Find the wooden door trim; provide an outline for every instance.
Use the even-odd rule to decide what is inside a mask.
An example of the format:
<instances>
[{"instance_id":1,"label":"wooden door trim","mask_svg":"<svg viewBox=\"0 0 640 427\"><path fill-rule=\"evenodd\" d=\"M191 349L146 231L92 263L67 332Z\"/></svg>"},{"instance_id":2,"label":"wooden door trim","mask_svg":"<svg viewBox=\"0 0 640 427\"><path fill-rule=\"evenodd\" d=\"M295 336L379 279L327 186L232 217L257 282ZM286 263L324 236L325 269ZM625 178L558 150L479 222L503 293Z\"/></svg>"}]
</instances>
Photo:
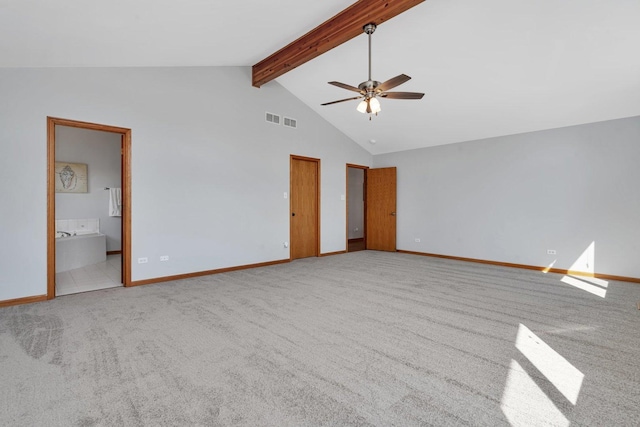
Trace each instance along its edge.
<instances>
[{"instance_id":1,"label":"wooden door trim","mask_svg":"<svg viewBox=\"0 0 640 427\"><path fill-rule=\"evenodd\" d=\"M123 286L131 286L131 157L131 129L113 126L52 117L47 117L47 299L55 299L55 170L55 126L63 126L114 133L122 135L122 171L122 181L121 185L123 205L122 214L122 239L121 246L123 262L122 268L123 280Z\"/></svg>"},{"instance_id":2,"label":"wooden door trim","mask_svg":"<svg viewBox=\"0 0 640 427\"><path fill-rule=\"evenodd\" d=\"M345 252L349 252L349 168L363 169L364 173L364 185L363 189L364 207L363 235L363 239L366 249L366 236L367 232L366 227L366 188L367 170L371 167L367 166L359 165L347 163L345 171L346 171L346 209L345 242Z\"/></svg>"},{"instance_id":3,"label":"wooden door trim","mask_svg":"<svg viewBox=\"0 0 640 427\"><path fill-rule=\"evenodd\" d=\"M289 260L293 260L291 249L291 240L292 218L291 214L292 208L292 195L293 183L292 179L293 161L296 160L315 162L317 170L316 179L316 201L317 205L316 214L316 228L315 232L316 236L316 257L319 257L321 253L321 244L320 240L321 234L320 232L321 226L320 220L321 216L321 199L320 197L321 189L320 185L321 181L321 160L317 158L308 157L290 154L290 173L289 210L289 228L290 226L289 235L290 233L289 240L290 255Z\"/></svg>"}]
</instances>

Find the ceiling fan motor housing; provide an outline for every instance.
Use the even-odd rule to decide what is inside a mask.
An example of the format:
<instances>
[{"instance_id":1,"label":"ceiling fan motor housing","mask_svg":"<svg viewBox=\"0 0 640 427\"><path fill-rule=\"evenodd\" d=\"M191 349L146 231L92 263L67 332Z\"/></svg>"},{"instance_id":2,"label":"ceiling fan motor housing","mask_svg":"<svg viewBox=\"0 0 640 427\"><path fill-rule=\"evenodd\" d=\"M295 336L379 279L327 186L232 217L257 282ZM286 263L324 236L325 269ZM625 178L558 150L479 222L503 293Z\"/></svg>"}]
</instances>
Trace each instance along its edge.
<instances>
[{"instance_id":1,"label":"ceiling fan motor housing","mask_svg":"<svg viewBox=\"0 0 640 427\"><path fill-rule=\"evenodd\" d=\"M359 84L358 88L366 93L367 99L376 95L376 91L375 90L381 83L378 81L369 80Z\"/></svg>"}]
</instances>

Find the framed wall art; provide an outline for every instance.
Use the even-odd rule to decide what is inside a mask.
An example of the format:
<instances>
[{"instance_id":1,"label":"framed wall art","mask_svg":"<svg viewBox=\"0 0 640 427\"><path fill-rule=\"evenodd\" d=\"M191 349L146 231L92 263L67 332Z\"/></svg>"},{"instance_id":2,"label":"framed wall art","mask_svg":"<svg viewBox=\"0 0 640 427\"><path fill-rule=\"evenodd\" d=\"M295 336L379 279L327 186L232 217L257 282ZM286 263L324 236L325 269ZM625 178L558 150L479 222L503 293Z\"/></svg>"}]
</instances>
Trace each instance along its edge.
<instances>
[{"instance_id":1,"label":"framed wall art","mask_svg":"<svg viewBox=\"0 0 640 427\"><path fill-rule=\"evenodd\" d=\"M88 193L88 179L87 164L64 162L55 162L55 193Z\"/></svg>"}]
</instances>

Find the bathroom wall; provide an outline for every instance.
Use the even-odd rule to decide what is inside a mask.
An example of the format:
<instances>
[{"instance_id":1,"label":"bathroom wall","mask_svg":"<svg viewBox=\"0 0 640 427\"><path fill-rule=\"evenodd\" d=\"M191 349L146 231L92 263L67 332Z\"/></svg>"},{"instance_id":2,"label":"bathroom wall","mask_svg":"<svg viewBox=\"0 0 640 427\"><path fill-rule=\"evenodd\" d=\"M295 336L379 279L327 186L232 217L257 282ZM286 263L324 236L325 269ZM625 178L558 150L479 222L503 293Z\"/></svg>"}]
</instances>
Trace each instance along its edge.
<instances>
[{"instance_id":1,"label":"bathroom wall","mask_svg":"<svg viewBox=\"0 0 640 427\"><path fill-rule=\"evenodd\" d=\"M251 86L251 67L147 67L143 68L52 68L0 69L0 178L4 184L0 189L0 234L6 244L0 245L0 301L46 294L47 212L47 149L46 120L48 116L128 128L132 129L132 281L273 261L289 259L289 248L283 244L289 241L289 200L282 195L289 190L290 154L321 158L321 253L345 250L346 201L341 199L346 189L346 163L371 165L372 155L343 134L276 82L271 82L258 89ZM298 128L294 129L265 122L266 111L297 119ZM139 257L148 257L148 263L136 263ZM170 261L159 261L166 254Z\"/></svg>"},{"instance_id":2,"label":"bathroom wall","mask_svg":"<svg viewBox=\"0 0 640 427\"><path fill-rule=\"evenodd\" d=\"M349 205L348 216L348 239L364 238L364 197L363 193L364 173L363 169L349 167L348 170L348 201Z\"/></svg>"},{"instance_id":3,"label":"bathroom wall","mask_svg":"<svg viewBox=\"0 0 640 427\"><path fill-rule=\"evenodd\" d=\"M88 164L88 193L56 193L56 220L73 219L99 219L100 232L106 235L107 251L116 251L121 250L121 217L109 217L109 192L104 187L121 187L121 143L119 134L62 126L56 126L56 161Z\"/></svg>"}]
</instances>

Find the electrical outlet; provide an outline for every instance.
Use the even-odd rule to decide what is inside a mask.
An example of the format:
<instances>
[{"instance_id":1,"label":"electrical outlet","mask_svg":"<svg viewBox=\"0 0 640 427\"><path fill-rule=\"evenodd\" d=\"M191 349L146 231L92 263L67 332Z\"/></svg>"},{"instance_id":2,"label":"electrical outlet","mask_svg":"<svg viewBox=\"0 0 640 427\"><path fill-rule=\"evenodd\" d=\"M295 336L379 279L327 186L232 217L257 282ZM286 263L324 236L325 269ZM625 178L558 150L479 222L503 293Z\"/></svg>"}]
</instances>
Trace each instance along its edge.
<instances>
[{"instance_id":1,"label":"electrical outlet","mask_svg":"<svg viewBox=\"0 0 640 427\"><path fill-rule=\"evenodd\" d=\"M421 239L420 238L416 238L414 239L416 243L420 243L421 241Z\"/></svg>"},{"instance_id":2,"label":"electrical outlet","mask_svg":"<svg viewBox=\"0 0 640 427\"><path fill-rule=\"evenodd\" d=\"M167 261L169 260L169 256L165 256L167 255L163 256L160 256L160 261Z\"/></svg>"},{"instance_id":3,"label":"electrical outlet","mask_svg":"<svg viewBox=\"0 0 640 427\"><path fill-rule=\"evenodd\" d=\"M142 258L138 258L138 264L141 264L148 263L148 258L146 257L140 257Z\"/></svg>"},{"instance_id":4,"label":"electrical outlet","mask_svg":"<svg viewBox=\"0 0 640 427\"><path fill-rule=\"evenodd\" d=\"M548 255L556 255L556 250L554 250L548 249L547 252Z\"/></svg>"}]
</instances>

